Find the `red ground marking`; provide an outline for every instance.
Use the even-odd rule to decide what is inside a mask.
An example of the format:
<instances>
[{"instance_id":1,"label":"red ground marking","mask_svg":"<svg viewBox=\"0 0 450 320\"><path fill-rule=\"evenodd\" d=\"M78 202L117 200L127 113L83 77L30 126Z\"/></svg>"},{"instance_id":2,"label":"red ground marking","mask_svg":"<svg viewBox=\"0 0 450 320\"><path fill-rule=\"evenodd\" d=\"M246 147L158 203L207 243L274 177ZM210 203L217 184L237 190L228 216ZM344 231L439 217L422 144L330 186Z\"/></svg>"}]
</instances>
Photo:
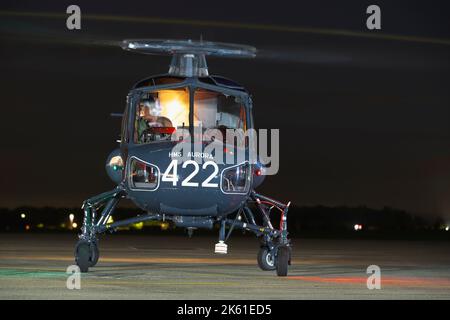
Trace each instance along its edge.
<instances>
[{"instance_id":1,"label":"red ground marking","mask_svg":"<svg viewBox=\"0 0 450 320\"><path fill-rule=\"evenodd\" d=\"M381 276L381 285L402 286L422 286L445 287L450 287L450 279L444 278L434 278L412 277L391 277ZM365 285L367 281L368 277L331 277L309 276L288 276L287 278L291 280L296 280L316 282L327 283L337 283L360 284Z\"/></svg>"}]
</instances>

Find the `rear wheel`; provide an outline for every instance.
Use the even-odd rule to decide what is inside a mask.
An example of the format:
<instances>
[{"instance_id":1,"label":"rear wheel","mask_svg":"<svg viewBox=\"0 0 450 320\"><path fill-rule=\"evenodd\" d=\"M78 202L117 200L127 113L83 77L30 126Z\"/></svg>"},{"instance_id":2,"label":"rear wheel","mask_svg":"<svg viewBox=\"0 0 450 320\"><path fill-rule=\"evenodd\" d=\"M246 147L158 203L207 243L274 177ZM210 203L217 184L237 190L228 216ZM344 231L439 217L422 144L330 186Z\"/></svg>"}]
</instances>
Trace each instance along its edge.
<instances>
[{"instance_id":1,"label":"rear wheel","mask_svg":"<svg viewBox=\"0 0 450 320\"><path fill-rule=\"evenodd\" d=\"M280 246L278 249L276 261L276 271L278 276L287 276L288 272L288 266L290 258L290 252L289 247L285 246Z\"/></svg>"},{"instance_id":2,"label":"rear wheel","mask_svg":"<svg viewBox=\"0 0 450 320\"><path fill-rule=\"evenodd\" d=\"M257 258L258 265L262 270L267 271L271 271L276 269L275 262L275 257L274 257L272 252L270 251L268 247L261 247L258 253Z\"/></svg>"}]
</instances>

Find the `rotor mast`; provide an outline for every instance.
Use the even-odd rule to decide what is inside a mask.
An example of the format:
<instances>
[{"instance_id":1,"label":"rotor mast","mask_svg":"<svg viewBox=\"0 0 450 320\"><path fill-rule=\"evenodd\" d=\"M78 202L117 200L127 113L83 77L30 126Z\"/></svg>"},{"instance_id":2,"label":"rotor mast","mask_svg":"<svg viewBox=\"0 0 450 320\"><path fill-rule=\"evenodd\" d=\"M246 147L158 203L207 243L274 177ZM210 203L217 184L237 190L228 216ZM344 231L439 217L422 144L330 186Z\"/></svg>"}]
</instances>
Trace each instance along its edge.
<instances>
[{"instance_id":1,"label":"rotor mast","mask_svg":"<svg viewBox=\"0 0 450 320\"><path fill-rule=\"evenodd\" d=\"M188 77L201 77L208 76L209 74L205 56L205 54L183 53L178 53L173 55L169 69L169 74L174 75Z\"/></svg>"}]
</instances>

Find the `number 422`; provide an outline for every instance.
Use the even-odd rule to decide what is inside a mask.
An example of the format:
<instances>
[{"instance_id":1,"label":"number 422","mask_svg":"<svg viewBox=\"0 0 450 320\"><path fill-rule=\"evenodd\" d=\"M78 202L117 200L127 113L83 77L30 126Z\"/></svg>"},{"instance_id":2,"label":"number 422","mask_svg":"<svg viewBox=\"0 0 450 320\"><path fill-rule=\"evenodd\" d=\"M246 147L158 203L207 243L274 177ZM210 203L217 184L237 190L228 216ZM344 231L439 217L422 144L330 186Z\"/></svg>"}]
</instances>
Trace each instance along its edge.
<instances>
[{"instance_id":1,"label":"number 422","mask_svg":"<svg viewBox=\"0 0 450 320\"><path fill-rule=\"evenodd\" d=\"M179 179L177 173L178 164L178 160L172 160L171 162L163 174L161 178L163 182L172 182L173 187L177 185ZM193 160L183 161L182 168L184 169L189 166L193 166L194 168L193 172L186 177L181 183L181 186L192 187L199 187L199 183L190 181L193 177L197 175L200 170L200 165L195 161ZM219 171L219 167L215 162L211 161L206 161L202 166L203 171L204 170L211 165L215 170L201 183L201 187L217 188L219 184L215 183L211 183L211 180L215 178Z\"/></svg>"}]
</instances>

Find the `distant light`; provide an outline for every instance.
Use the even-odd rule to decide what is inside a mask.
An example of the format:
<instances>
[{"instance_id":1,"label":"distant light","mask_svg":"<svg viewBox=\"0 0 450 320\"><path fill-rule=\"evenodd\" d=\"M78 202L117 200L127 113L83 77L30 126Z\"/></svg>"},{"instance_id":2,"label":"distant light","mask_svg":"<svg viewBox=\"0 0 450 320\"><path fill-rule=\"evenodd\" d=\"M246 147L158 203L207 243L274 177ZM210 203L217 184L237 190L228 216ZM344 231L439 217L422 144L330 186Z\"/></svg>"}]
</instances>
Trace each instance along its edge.
<instances>
[{"instance_id":1,"label":"distant light","mask_svg":"<svg viewBox=\"0 0 450 320\"><path fill-rule=\"evenodd\" d=\"M72 224L72 228L74 228L74 229L78 227L76 226L78 226L76 222L73 222Z\"/></svg>"},{"instance_id":2,"label":"distant light","mask_svg":"<svg viewBox=\"0 0 450 320\"><path fill-rule=\"evenodd\" d=\"M23 219L27 218L26 217L26 214L24 213L23 213L19 216Z\"/></svg>"},{"instance_id":3,"label":"distant light","mask_svg":"<svg viewBox=\"0 0 450 320\"><path fill-rule=\"evenodd\" d=\"M144 223L143 222L140 222L133 224L133 227L138 230L140 230L144 227Z\"/></svg>"},{"instance_id":4,"label":"distant light","mask_svg":"<svg viewBox=\"0 0 450 320\"><path fill-rule=\"evenodd\" d=\"M449 231L450 229L449 225L448 227L447 225L445 228L445 231Z\"/></svg>"},{"instance_id":5,"label":"distant light","mask_svg":"<svg viewBox=\"0 0 450 320\"><path fill-rule=\"evenodd\" d=\"M38 225L37 223L37 228L41 229L44 228L44 224L43 223L39 223Z\"/></svg>"},{"instance_id":6,"label":"distant light","mask_svg":"<svg viewBox=\"0 0 450 320\"><path fill-rule=\"evenodd\" d=\"M28 230L26 231L30 230L30 225L26 225L25 228L25 230Z\"/></svg>"},{"instance_id":7,"label":"distant light","mask_svg":"<svg viewBox=\"0 0 450 320\"><path fill-rule=\"evenodd\" d=\"M356 224L355 223L354 228L355 231L362 230L362 225L360 224Z\"/></svg>"},{"instance_id":8,"label":"distant light","mask_svg":"<svg viewBox=\"0 0 450 320\"><path fill-rule=\"evenodd\" d=\"M74 219L75 215L74 217L74 214L69 214L69 217L70 223L73 223Z\"/></svg>"},{"instance_id":9,"label":"distant light","mask_svg":"<svg viewBox=\"0 0 450 320\"><path fill-rule=\"evenodd\" d=\"M160 224L161 230L167 230L169 228L170 224L166 222L163 222Z\"/></svg>"}]
</instances>

